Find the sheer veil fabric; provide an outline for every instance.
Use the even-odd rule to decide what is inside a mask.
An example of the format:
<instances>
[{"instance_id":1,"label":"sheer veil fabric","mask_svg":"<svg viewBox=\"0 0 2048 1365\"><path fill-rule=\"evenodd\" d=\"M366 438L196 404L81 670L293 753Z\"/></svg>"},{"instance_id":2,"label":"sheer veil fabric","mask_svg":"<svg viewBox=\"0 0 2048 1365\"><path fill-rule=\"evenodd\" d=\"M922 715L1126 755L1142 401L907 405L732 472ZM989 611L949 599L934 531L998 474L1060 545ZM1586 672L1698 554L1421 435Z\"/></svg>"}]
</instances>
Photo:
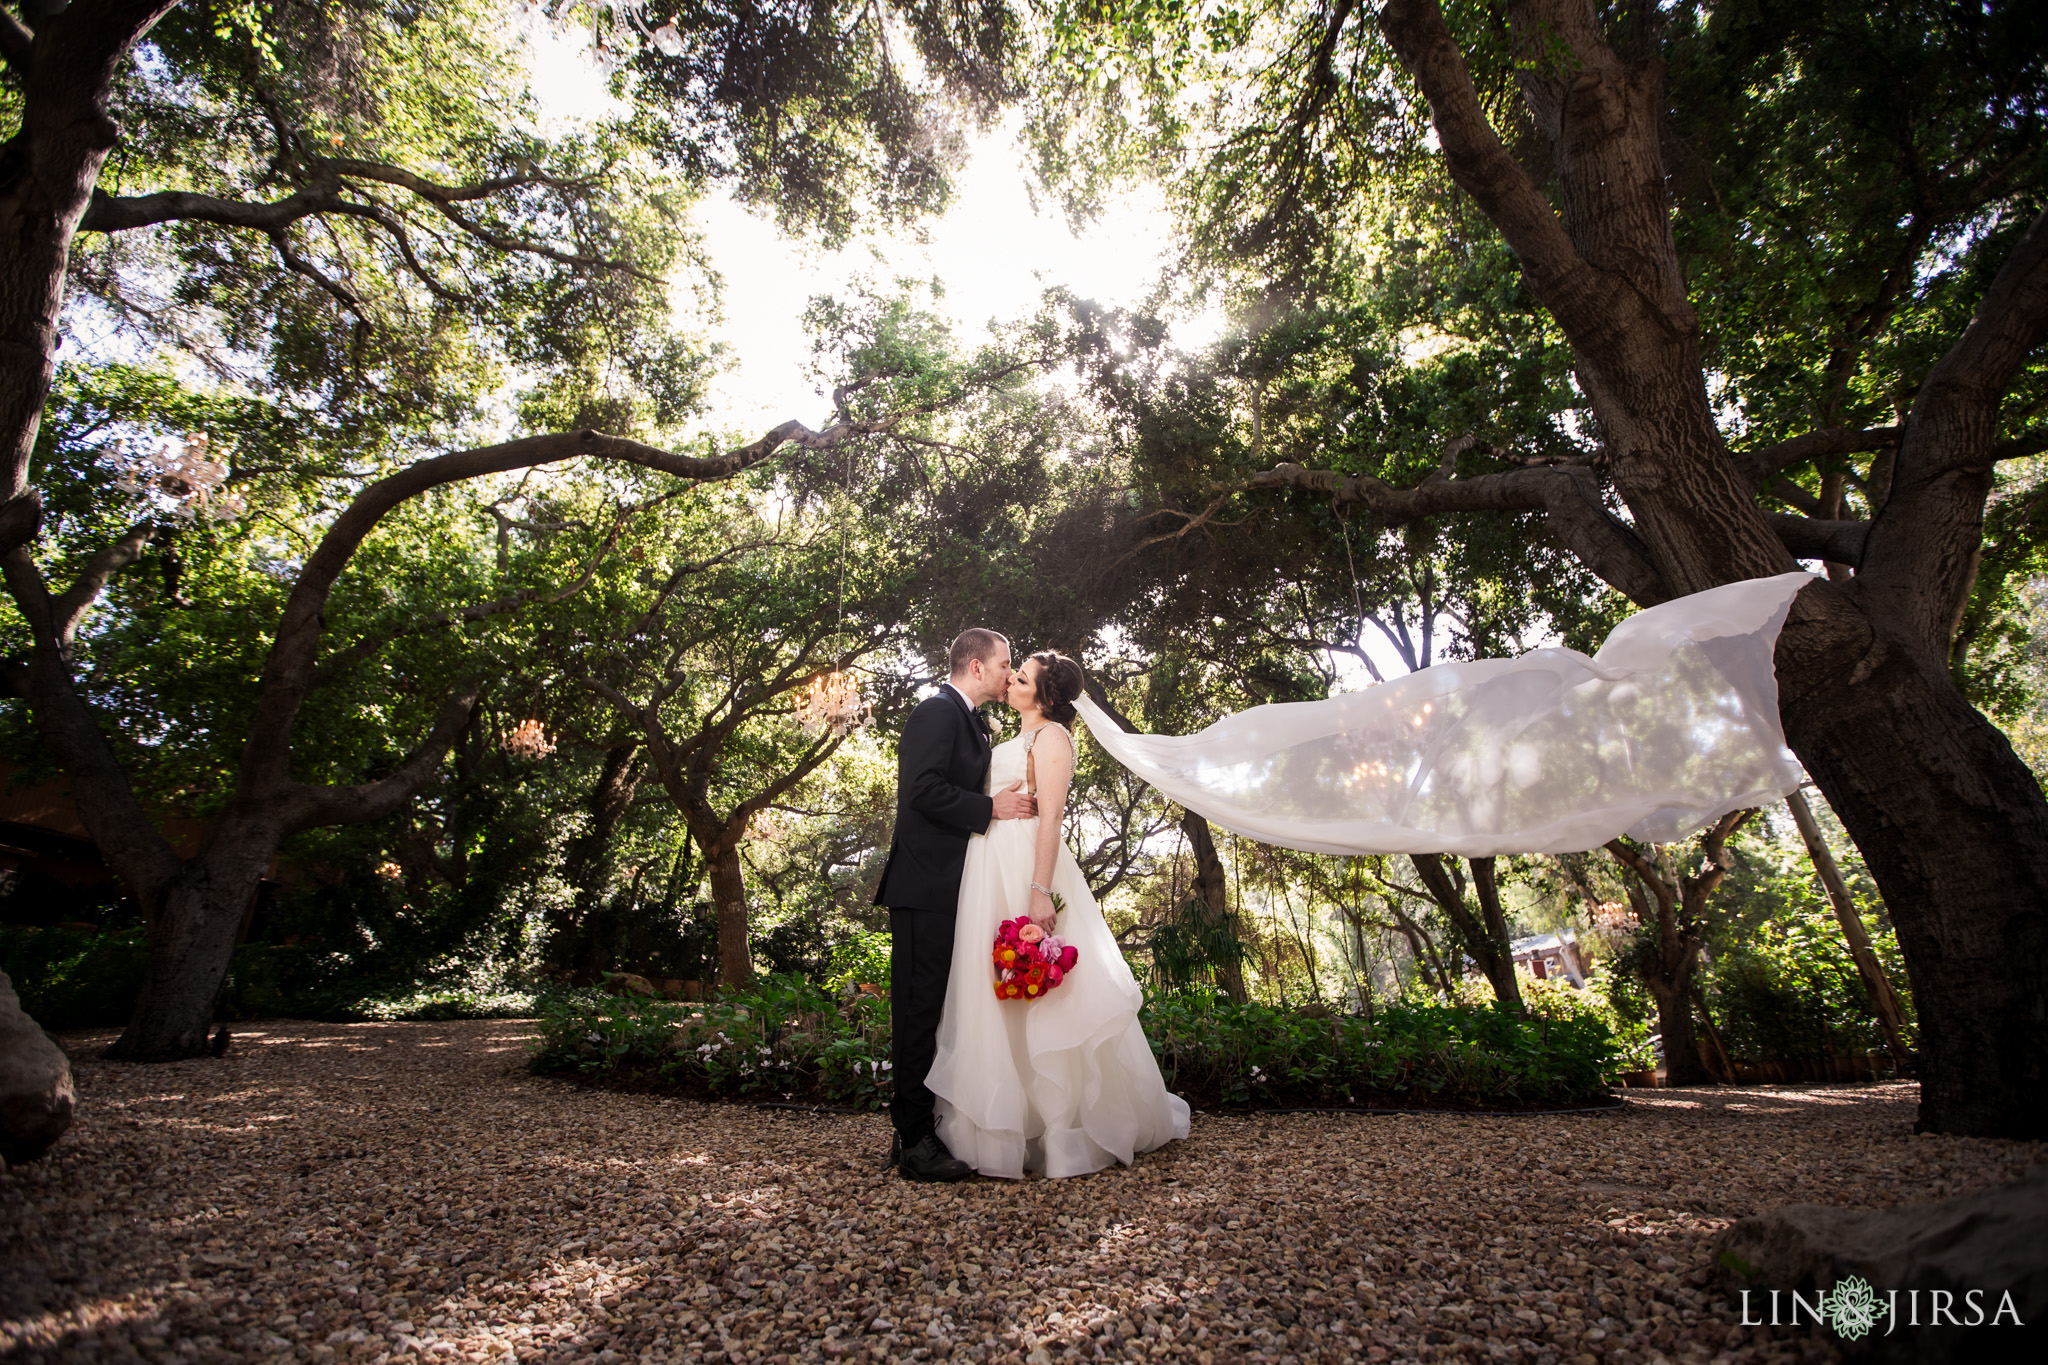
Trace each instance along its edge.
<instances>
[{"instance_id":1,"label":"sheer veil fabric","mask_svg":"<svg viewBox=\"0 0 2048 1365\"><path fill-rule=\"evenodd\" d=\"M1064 904L1057 932L1079 950L1077 965L1058 988L1039 1000L1005 1002L994 996L993 944L1001 920L1027 914L1039 821L997 820L986 834L971 838L963 871L954 952L936 1056L926 1083L937 1097L939 1135L952 1153L984 1176L1020 1178L1030 1169L1057 1177L1091 1173L1189 1134L1189 1106L1167 1091L1137 1016L1143 996L1071 852L1062 845L1050 886ZM1018 736L992 749L988 790L997 790L1025 776L1026 736Z\"/></svg>"},{"instance_id":2,"label":"sheer veil fabric","mask_svg":"<svg viewBox=\"0 0 2048 1365\"><path fill-rule=\"evenodd\" d=\"M1467 856L1590 850L1621 834L1667 843L1730 811L1766 803L1798 788L1802 771L1785 744L1778 712L1773 650L1793 598L1814 577L1797 572L1731 584L1644 609L1617 626L1593 658L1562 647L1541 648L1514 659L1445 663L1370 688L1320 701L1256 706L1187 737L1127 734L1085 697L1076 702L1097 743L1168 798L1243 836L1285 847L1340 855L1443 852Z\"/></svg>"}]
</instances>

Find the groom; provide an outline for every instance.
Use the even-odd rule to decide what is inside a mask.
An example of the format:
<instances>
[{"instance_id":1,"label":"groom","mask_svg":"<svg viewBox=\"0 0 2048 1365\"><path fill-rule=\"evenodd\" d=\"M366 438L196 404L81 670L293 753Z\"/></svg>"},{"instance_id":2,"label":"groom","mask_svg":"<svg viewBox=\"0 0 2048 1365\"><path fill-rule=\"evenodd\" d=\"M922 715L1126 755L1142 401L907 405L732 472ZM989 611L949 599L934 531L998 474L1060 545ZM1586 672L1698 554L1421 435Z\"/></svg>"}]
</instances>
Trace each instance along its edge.
<instances>
[{"instance_id":1,"label":"groom","mask_svg":"<svg viewBox=\"0 0 2048 1365\"><path fill-rule=\"evenodd\" d=\"M892 942L892 1122L896 1136L896 1165L903 1176L922 1181L959 1181L972 1169L951 1155L935 1132L935 1097L924 1084L933 1064L953 952L958 897L969 837L986 831L994 820L1035 816L1037 803L1014 783L992 796L983 793L990 763L990 729L975 708L1005 695L1012 676L1010 643L997 632L971 627L952 642L949 659L950 679L912 711L899 740L898 806L893 842L873 903L889 907Z\"/></svg>"}]
</instances>

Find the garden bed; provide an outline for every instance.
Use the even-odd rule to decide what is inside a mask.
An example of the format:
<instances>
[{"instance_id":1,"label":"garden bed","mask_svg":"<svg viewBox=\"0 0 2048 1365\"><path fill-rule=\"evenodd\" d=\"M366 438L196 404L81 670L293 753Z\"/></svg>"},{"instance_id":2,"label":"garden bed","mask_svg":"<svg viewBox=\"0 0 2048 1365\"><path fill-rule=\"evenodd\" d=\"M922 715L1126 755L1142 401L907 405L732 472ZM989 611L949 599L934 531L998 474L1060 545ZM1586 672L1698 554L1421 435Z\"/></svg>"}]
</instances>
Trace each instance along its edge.
<instances>
[{"instance_id":1,"label":"garden bed","mask_svg":"<svg viewBox=\"0 0 2048 1365\"><path fill-rule=\"evenodd\" d=\"M1274 1109L1547 1112L1615 1105L1607 1077L1617 1057L1612 1035L1598 1019L1582 1016L1520 1018L1493 1008L1407 1004L1381 1009L1370 1017L1230 1002L1210 992L1191 992L1150 998L1140 1017L1169 1087L1197 1108L1219 1112ZM798 978L779 977L701 1005L573 993L546 999L531 1070L609 1089L707 1099L803 1103L879 1111L889 1099L889 1024L887 999L864 992L845 997Z\"/></svg>"}]
</instances>

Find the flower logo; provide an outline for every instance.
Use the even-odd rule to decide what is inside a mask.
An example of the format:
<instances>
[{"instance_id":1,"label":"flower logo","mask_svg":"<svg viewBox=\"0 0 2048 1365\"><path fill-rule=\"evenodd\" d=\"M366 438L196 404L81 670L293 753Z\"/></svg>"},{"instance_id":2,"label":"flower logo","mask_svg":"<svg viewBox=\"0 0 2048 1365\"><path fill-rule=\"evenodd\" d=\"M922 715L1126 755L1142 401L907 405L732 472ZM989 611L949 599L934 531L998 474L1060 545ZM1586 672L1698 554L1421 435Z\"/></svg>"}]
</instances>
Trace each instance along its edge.
<instances>
[{"instance_id":1,"label":"flower logo","mask_svg":"<svg viewBox=\"0 0 2048 1365\"><path fill-rule=\"evenodd\" d=\"M1826 1311L1830 1325L1836 1334L1851 1341L1859 1340L1875 1326L1881 1311L1880 1301L1873 1287L1860 1277L1848 1276L1837 1280L1826 1301Z\"/></svg>"}]
</instances>

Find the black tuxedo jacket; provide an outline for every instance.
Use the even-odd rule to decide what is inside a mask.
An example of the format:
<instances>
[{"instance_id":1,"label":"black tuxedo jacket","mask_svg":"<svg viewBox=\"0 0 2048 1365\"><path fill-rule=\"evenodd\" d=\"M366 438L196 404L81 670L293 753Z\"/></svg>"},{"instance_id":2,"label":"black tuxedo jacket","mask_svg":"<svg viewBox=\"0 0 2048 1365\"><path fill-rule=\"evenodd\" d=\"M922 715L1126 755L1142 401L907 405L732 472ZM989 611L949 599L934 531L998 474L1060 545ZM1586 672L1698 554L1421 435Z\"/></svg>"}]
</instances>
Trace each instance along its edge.
<instances>
[{"instance_id":1,"label":"black tuxedo jacket","mask_svg":"<svg viewBox=\"0 0 2048 1365\"><path fill-rule=\"evenodd\" d=\"M873 903L892 908L955 912L969 836L986 831L992 821L993 799L983 791L990 763L990 735L985 721L948 687L915 707L900 735L897 814L891 849Z\"/></svg>"}]
</instances>

